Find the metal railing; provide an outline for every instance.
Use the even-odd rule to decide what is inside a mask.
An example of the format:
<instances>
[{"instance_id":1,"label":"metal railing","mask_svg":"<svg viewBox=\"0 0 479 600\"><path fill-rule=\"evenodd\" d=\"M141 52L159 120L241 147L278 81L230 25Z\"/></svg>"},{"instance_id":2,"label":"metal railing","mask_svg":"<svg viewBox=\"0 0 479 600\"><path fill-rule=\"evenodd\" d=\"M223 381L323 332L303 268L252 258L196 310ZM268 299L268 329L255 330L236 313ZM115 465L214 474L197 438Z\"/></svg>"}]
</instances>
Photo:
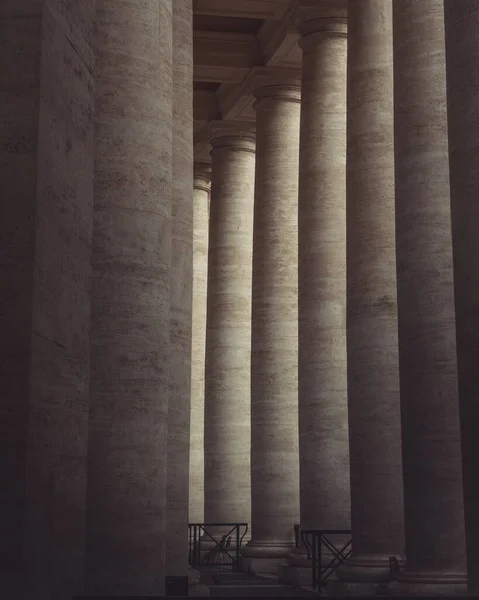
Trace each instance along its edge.
<instances>
[{"instance_id":1,"label":"metal railing","mask_svg":"<svg viewBox=\"0 0 479 600\"><path fill-rule=\"evenodd\" d=\"M239 570L240 560L240 549L244 538L248 530L248 523L188 523L189 564L196 568L207 565L231 565L232 569ZM213 534L208 529L212 528L217 529L221 528L221 533ZM212 541L214 546L208 549ZM225 527L229 529L224 533Z\"/></svg>"},{"instance_id":2,"label":"metal railing","mask_svg":"<svg viewBox=\"0 0 479 600\"><path fill-rule=\"evenodd\" d=\"M302 530L298 525L295 529L295 544L297 539L301 541L306 549L308 559L312 561L312 586L314 590L326 588L328 580L335 571L351 554L351 530L330 530L326 529L310 530ZM337 546L332 539L339 536L343 539ZM328 550L330 555L328 561L324 555ZM348 536L348 541L344 543L345 536Z\"/></svg>"}]
</instances>

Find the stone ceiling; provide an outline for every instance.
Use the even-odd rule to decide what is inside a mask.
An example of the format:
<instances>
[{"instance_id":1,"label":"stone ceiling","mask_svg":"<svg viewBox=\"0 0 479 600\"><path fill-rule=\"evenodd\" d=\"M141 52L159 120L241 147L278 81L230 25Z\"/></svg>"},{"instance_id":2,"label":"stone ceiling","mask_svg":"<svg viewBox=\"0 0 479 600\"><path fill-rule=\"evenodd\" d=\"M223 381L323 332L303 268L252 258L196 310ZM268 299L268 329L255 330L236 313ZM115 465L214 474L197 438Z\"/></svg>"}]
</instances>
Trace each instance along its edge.
<instances>
[{"instance_id":1,"label":"stone ceiling","mask_svg":"<svg viewBox=\"0 0 479 600\"><path fill-rule=\"evenodd\" d=\"M293 0L194 0L194 106L195 160L209 163L208 123L215 120L254 122L253 100L250 85L251 78L259 74L269 74L280 68L292 73L300 72L301 52L297 43L299 37L291 18L295 3Z\"/></svg>"}]
</instances>

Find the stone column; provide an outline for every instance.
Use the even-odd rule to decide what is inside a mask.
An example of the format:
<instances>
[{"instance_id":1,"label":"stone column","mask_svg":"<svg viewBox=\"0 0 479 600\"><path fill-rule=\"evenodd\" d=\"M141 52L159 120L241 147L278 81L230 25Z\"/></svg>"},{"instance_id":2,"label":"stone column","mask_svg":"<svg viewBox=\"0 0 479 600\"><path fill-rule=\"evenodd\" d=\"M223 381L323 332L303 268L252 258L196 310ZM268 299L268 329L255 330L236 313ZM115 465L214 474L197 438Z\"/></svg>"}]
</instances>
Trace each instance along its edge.
<instances>
[{"instance_id":1,"label":"stone column","mask_svg":"<svg viewBox=\"0 0 479 600\"><path fill-rule=\"evenodd\" d=\"M478 248L479 207L477 201L479 193L479 172L477 167L479 154L479 115L477 111L477 91L479 84L479 51L477 40L479 29L479 5L476 0L445 0L445 25L449 142L449 155L456 318L456 332L459 396L461 416L463 468L469 595L479 595L479 486L477 474L479 470L479 437L476 430L479 419L479 279Z\"/></svg>"},{"instance_id":2,"label":"stone column","mask_svg":"<svg viewBox=\"0 0 479 600\"><path fill-rule=\"evenodd\" d=\"M193 229L193 300L192 323L192 362L191 385L190 465L189 490L189 522L200 523L204 522L204 443L205 355L207 291L209 204L211 173L211 166L203 163L195 163L194 168Z\"/></svg>"},{"instance_id":3,"label":"stone column","mask_svg":"<svg viewBox=\"0 0 479 600\"><path fill-rule=\"evenodd\" d=\"M390 580L389 556L395 556L401 560L404 555L404 534L399 385L395 245L393 83L392 48L392 0L350 0L348 7L348 88L347 149L347 310L348 400L350 452L352 556L338 574L341 579L355 583L343 587L361 589L366 594L369 588L359 583Z\"/></svg>"},{"instance_id":4,"label":"stone column","mask_svg":"<svg viewBox=\"0 0 479 600\"><path fill-rule=\"evenodd\" d=\"M207 318L205 372L205 432L204 436L205 476L205 522L250 522L250 396L252 243L253 224L255 142L253 130L239 124L214 122L211 129L212 151L212 171L209 240Z\"/></svg>"},{"instance_id":5,"label":"stone column","mask_svg":"<svg viewBox=\"0 0 479 600\"><path fill-rule=\"evenodd\" d=\"M291 551L294 544L294 525L299 519L298 393L298 324L297 315L298 293L297 287L298 243L297 221L300 101L300 81L284 84L274 80L263 82L264 76L255 82L256 134L255 205L254 210L251 368L251 540L243 550L244 566L254 572L275 572Z\"/></svg>"},{"instance_id":6,"label":"stone column","mask_svg":"<svg viewBox=\"0 0 479 600\"><path fill-rule=\"evenodd\" d=\"M172 93L173 102L172 115L172 174L170 306L170 396L168 410L168 467L166 573L169 579L169 587L166 591L167 595L174 593L186 595L188 586L188 507L190 435L192 311L193 247L193 19L192 0L174 0L172 4L173 14L172 52L173 56Z\"/></svg>"},{"instance_id":7,"label":"stone column","mask_svg":"<svg viewBox=\"0 0 479 600\"><path fill-rule=\"evenodd\" d=\"M401 593L453 594L466 590L466 570L460 433L457 380L454 299L446 104L446 89L443 0L403 0L393 3L396 210L398 313L404 488L406 567L400 578Z\"/></svg>"},{"instance_id":8,"label":"stone column","mask_svg":"<svg viewBox=\"0 0 479 600\"><path fill-rule=\"evenodd\" d=\"M91 393L88 463L87 563L86 567L87 593L95 595L163 595L165 574L167 417L169 388L171 209L172 103L172 0L123 1L97 0L96 127L96 155L95 208L93 255Z\"/></svg>"},{"instance_id":9,"label":"stone column","mask_svg":"<svg viewBox=\"0 0 479 600\"><path fill-rule=\"evenodd\" d=\"M317 8L317 2L304 3L296 16L303 49L299 179L299 425L301 524L302 529L348 529L350 523L349 454L347 404L346 337L346 73L347 60L346 15L339 7L329 10Z\"/></svg>"},{"instance_id":10,"label":"stone column","mask_svg":"<svg viewBox=\"0 0 479 600\"><path fill-rule=\"evenodd\" d=\"M0 83L0 424L0 566L1 595L5 598L28 600L72 597L83 592L85 516L90 358L90 304L94 158L94 3L79 4L76 0L65 0L57 11L47 2L0 2Z\"/></svg>"}]
</instances>

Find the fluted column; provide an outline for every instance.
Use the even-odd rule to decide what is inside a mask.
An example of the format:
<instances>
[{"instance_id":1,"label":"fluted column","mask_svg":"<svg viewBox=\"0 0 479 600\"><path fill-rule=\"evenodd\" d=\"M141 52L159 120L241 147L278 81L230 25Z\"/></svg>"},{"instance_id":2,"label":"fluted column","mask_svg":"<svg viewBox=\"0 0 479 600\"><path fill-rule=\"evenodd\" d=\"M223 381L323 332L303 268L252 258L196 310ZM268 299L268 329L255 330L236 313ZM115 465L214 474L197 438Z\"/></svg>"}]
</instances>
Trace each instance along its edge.
<instances>
[{"instance_id":1,"label":"fluted column","mask_svg":"<svg viewBox=\"0 0 479 600\"><path fill-rule=\"evenodd\" d=\"M173 68L172 91L172 195L170 301L170 394L168 410L168 474L167 509L166 575L171 578L171 589L165 590L168 595L172 592L186 594L188 586L188 535L190 428L191 386L193 250L193 19L192 0L174 0L172 16L173 31L172 38Z\"/></svg>"},{"instance_id":2,"label":"fluted column","mask_svg":"<svg viewBox=\"0 0 479 600\"><path fill-rule=\"evenodd\" d=\"M398 311L405 517L406 569L400 578L403 590L416 593L452 594L465 589L466 575L460 432L458 403L449 175L447 130L443 0L403 0L393 3L396 209Z\"/></svg>"},{"instance_id":3,"label":"fluted column","mask_svg":"<svg viewBox=\"0 0 479 600\"><path fill-rule=\"evenodd\" d=\"M272 81L255 89L256 127L256 154L253 261L251 372L251 539L242 552L252 571L269 570L287 557L294 544L294 524L299 518L298 395L298 380L297 373L298 357L297 284L298 244L297 221L300 100L300 80L287 86ZM263 559L271 559L268 564Z\"/></svg>"},{"instance_id":4,"label":"fluted column","mask_svg":"<svg viewBox=\"0 0 479 600\"><path fill-rule=\"evenodd\" d=\"M349 459L347 403L346 341L346 76L347 29L345 14L337 9L330 11L315 8L316 2L299 10L297 18L303 52L299 180L299 423L301 528L341 529L350 527Z\"/></svg>"},{"instance_id":5,"label":"fluted column","mask_svg":"<svg viewBox=\"0 0 479 600\"><path fill-rule=\"evenodd\" d=\"M255 147L254 133L238 125L214 123L211 131L212 149L212 171L208 263L207 329L206 333L204 454L205 458L205 522L250 522L250 396L251 320L251 291Z\"/></svg>"},{"instance_id":6,"label":"fluted column","mask_svg":"<svg viewBox=\"0 0 479 600\"><path fill-rule=\"evenodd\" d=\"M165 574L167 417L169 389L170 294L171 137L171 74L172 2L168 0L123 1L97 0L96 121L96 166L93 251L91 387L88 460L87 559L86 571L87 593L95 595L163 595Z\"/></svg>"},{"instance_id":7,"label":"fluted column","mask_svg":"<svg viewBox=\"0 0 479 600\"><path fill-rule=\"evenodd\" d=\"M392 0L350 0L348 6L348 95L347 142L347 310L348 401L350 451L352 556L338 574L342 579L352 582L374 582L390 579L389 556L395 556L400 560L404 555L404 534L399 387L395 245L393 84L392 47Z\"/></svg>"},{"instance_id":8,"label":"fluted column","mask_svg":"<svg viewBox=\"0 0 479 600\"><path fill-rule=\"evenodd\" d=\"M190 456L189 503L189 522L204 523L204 441L205 355L207 292L208 254L209 203L211 175L211 166L207 164L195 163L194 168L193 232L193 302L192 325L192 357L191 390Z\"/></svg>"},{"instance_id":9,"label":"fluted column","mask_svg":"<svg viewBox=\"0 0 479 600\"><path fill-rule=\"evenodd\" d=\"M479 115L477 111L477 90L479 86L479 48L477 43L479 31L479 3L475 0L445 0L445 27L449 139L449 156L455 295L459 400L461 416L467 559L469 594L479 595L479 483L477 475L479 471L479 438L477 430L479 419L479 277L478 251L479 207L477 201L479 194Z\"/></svg>"}]
</instances>

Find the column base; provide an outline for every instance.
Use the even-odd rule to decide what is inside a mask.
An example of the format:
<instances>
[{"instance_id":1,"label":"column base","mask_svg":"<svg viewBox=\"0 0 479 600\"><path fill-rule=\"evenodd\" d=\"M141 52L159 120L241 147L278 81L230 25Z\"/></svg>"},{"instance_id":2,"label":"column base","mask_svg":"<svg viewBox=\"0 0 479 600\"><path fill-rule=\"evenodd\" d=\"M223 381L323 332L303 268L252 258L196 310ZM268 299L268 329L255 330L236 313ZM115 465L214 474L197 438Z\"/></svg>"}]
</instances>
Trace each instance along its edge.
<instances>
[{"instance_id":1,"label":"column base","mask_svg":"<svg viewBox=\"0 0 479 600\"><path fill-rule=\"evenodd\" d=\"M200 582L200 575L199 571L195 570L190 565L188 572L188 597L209 597L211 594L210 589L205 585Z\"/></svg>"},{"instance_id":2,"label":"column base","mask_svg":"<svg viewBox=\"0 0 479 600\"><path fill-rule=\"evenodd\" d=\"M391 582L388 588L390 596L443 596L468 596L468 591L467 576L464 574L446 573L411 573L406 571L400 574L395 581Z\"/></svg>"},{"instance_id":3,"label":"column base","mask_svg":"<svg viewBox=\"0 0 479 600\"><path fill-rule=\"evenodd\" d=\"M396 575L391 569L390 557L378 556L360 556L354 556L346 560L336 571L337 578L342 582L359 584L362 583L377 583L390 582ZM402 560L398 558L397 562L399 567L403 564Z\"/></svg>"},{"instance_id":4,"label":"column base","mask_svg":"<svg viewBox=\"0 0 479 600\"><path fill-rule=\"evenodd\" d=\"M249 541L241 550L241 564L243 572L248 572L259 575L268 574L278 576L280 571L281 567L286 566L288 557L293 549L293 544L280 541L271 541L261 542Z\"/></svg>"},{"instance_id":5,"label":"column base","mask_svg":"<svg viewBox=\"0 0 479 600\"><path fill-rule=\"evenodd\" d=\"M389 596L389 582L364 582L360 583L343 581L336 579L328 582L328 596L335 597L345 597L347 596L358 597Z\"/></svg>"},{"instance_id":6,"label":"column base","mask_svg":"<svg viewBox=\"0 0 479 600\"><path fill-rule=\"evenodd\" d=\"M244 558L284 559L286 564L287 557L291 554L294 547L293 544L281 541L255 541L251 540L246 545L242 547L241 554Z\"/></svg>"},{"instance_id":7,"label":"column base","mask_svg":"<svg viewBox=\"0 0 479 600\"><path fill-rule=\"evenodd\" d=\"M279 575L279 582L291 585L295 587L312 587L312 570L311 566L299 567L301 566L291 566L289 564L280 568Z\"/></svg>"},{"instance_id":8,"label":"column base","mask_svg":"<svg viewBox=\"0 0 479 600\"><path fill-rule=\"evenodd\" d=\"M282 568L288 564L285 558L267 558L245 557L241 557L241 571L245 573L250 573L256 575L271 575L279 578L280 572Z\"/></svg>"},{"instance_id":9,"label":"column base","mask_svg":"<svg viewBox=\"0 0 479 600\"><path fill-rule=\"evenodd\" d=\"M293 549L287 558L287 565L280 568L279 581L297 587L312 586L312 563L310 559L308 561L306 549L301 546Z\"/></svg>"}]
</instances>

